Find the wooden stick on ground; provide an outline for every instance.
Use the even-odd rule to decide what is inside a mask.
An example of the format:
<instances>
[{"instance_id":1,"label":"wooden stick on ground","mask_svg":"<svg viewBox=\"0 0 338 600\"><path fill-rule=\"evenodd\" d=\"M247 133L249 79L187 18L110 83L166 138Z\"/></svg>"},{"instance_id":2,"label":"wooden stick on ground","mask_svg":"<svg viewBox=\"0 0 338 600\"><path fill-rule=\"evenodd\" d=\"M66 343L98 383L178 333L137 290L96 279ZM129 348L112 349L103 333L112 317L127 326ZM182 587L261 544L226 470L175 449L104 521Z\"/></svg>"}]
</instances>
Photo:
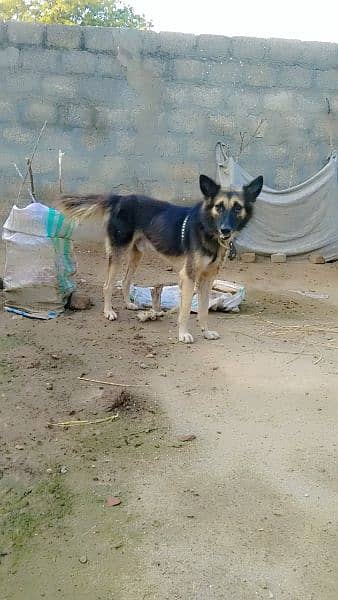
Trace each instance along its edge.
<instances>
[{"instance_id":1,"label":"wooden stick on ground","mask_svg":"<svg viewBox=\"0 0 338 600\"><path fill-rule=\"evenodd\" d=\"M107 385L119 387L139 387L143 384L126 384L122 383L110 382L93 379L82 377L78 377L79 380L103 385Z\"/></svg>"},{"instance_id":2,"label":"wooden stick on ground","mask_svg":"<svg viewBox=\"0 0 338 600\"><path fill-rule=\"evenodd\" d=\"M68 427L82 425L90 425L99 424L103 423L110 422L118 418L118 414L114 415L110 415L110 416L94 420L73 420L62 422L54 423L52 422L48 424L51 427Z\"/></svg>"}]
</instances>

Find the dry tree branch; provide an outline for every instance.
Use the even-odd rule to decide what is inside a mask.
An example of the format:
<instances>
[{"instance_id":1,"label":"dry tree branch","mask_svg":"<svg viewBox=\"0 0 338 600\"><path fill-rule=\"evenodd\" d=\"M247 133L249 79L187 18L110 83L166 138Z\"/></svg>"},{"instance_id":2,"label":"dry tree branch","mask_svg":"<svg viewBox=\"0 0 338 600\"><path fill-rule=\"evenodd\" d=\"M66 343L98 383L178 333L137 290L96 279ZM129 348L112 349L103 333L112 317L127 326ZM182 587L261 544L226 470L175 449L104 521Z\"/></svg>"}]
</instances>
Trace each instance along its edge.
<instances>
[{"instance_id":1,"label":"dry tree branch","mask_svg":"<svg viewBox=\"0 0 338 600\"><path fill-rule=\"evenodd\" d=\"M45 121L41 129L32 153L29 159L30 163L31 164L34 158L43 132L47 125L47 121ZM20 187L17 198L17 202L19 201L23 188L26 182L27 178L29 174L29 168L27 168L27 170Z\"/></svg>"},{"instance_id":2,"label":"dry tree branch","mask_svg":"<svg viewBox=\"0 0 338 600\"><path fill-rule=\"evenodd\" d=\"M248 132L247 131L243 132L240 131L239 133L241 142L240 143L240 147L238 156L240 156L242 153L244 149L245 143L245 139L248 134Z\"/></svg>"},{"instance_id":3,"label":"dry tree branch","mask_svg":"<svg viewBox=\"0 0 338 600\"><path fill-rule=\"evenodd\" d=\"M36 201L35 191L34 188L34 184L32 168L31 161L29 158L26 158L26 162L28 169L30 179L31 197L33 197L34 201Z\"/></svg>"},{"instance_id":4,"label":"dry tree branch","mask_svg":"<svg viewBox=\"0 0 338 600\"><path fill-rule=\"evenodd\" d=\"M23 175L19 169L16 163L13 163L14 167L15 167L16 171L21 179L22 180L24 180L24 176ZM32 201L35 202L35 199L33 195L32 194L31 190L28 187L28 192L30 196Z\"/></svg>"},{"instance_id":5,"label":"dry tree branch","mask_svg":"<svg viewBox=\"0 0 338 600\"><path fill-rule=\"evenodd\" d=\"M240 141L241 139L239 151L236 161L237 160L253 141L255 139L260 136L262 126L266 122L266 118L261 118L256 128L247 141L246 140L249 133L248 131L240 132Z\"/></svg>"}]
</instances>

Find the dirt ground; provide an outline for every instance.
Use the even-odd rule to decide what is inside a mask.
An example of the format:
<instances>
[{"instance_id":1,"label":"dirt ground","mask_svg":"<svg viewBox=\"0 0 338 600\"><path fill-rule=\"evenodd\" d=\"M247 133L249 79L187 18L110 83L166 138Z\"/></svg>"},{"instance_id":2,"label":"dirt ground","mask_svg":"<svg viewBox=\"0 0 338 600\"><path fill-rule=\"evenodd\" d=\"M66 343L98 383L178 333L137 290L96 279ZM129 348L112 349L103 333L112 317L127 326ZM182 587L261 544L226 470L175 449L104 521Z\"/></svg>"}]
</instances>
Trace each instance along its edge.
<instances>
[{"instance_id":1,"label":"dirt ground","mask_svg":"<svg viewBox=\"0 0 338 600\"><path fill-rule=\"evenodd\" d=\"M230 263L220 277L246 284L246 299L239 314L211 314L211 327L219 331L222 339L208 342L199 335L194 316L191 330L197 339L191 347L176 342L175 316L165 316L162 320L140 324L134 313L124 310L119 290L113 299L120 318L118 322L106 322L102 315L101 287L105 269L103 250L78 248L79 267L77 278L80 289L90 294L95 304L91 310L66 314L49 322L32 321L1 312L0 484L0 600L74 599L93 600L338 600L338 553L337 530L338 483L336 454L338 438L338 266L291 262L284 265ZM138 273L137 282L153 283L174 278L151 256ZM54 423L71 420L94 420L119 414L116 419L97 424L59 427ZM118 388L78 380L79 376L128 384L136 387ZM314 299L298 295L294 290L313 290L330 295L328 299ZM121 499L119 506L106 506L110 495ZM194 433L195 440L182 442L179 436Z\"/></svg>"}]
</instances>

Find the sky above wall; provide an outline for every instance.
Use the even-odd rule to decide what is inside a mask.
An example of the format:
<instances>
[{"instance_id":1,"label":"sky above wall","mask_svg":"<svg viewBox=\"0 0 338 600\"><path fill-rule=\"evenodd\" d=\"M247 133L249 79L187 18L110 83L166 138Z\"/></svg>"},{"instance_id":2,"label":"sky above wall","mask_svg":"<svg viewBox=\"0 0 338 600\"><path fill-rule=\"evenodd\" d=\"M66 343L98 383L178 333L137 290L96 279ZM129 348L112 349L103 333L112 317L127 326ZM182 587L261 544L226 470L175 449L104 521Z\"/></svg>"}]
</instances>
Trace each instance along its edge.
<instances>
[{"instance_id":1,"label":"sky above wall","mask_svg":"<svg viewBox=\"0 0 338 600\"><path fill-rule=\"evenodd\" d=\"M128 0L138 13L142 13L153 22L155 31L170 31L199 34L209 34L231 36L244 36L268 38L272 37L329 42L338 42L338 0L326 0L322 3L312 0L236 0Z\"/></svg>"}]
</instances>

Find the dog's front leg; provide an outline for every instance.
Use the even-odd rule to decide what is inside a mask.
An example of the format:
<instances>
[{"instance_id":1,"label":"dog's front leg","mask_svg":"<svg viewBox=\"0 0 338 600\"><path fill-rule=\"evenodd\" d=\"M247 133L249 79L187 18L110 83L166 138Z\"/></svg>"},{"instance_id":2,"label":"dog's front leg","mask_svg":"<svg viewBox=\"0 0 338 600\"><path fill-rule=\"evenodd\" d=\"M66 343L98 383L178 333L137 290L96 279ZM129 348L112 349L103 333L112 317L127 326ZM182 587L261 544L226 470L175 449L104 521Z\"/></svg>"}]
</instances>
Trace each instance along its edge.
<instances>
[{"instance_id":1,"label":"dog's front leg","mask_svg":"<svg viewBox=\"0 0 338 600\"><path fill-rule=\"evenodd\" d=\"M117 314L112 308L112 293L114 278L116 274L117 266L117 257L110 254L108 258L108 268L107 277L103 287L104 305L104 316L109 320L113 320L117 319Z\"/></svg>"},{"instance_id":2,"label":"dog's front leg","mask_svg":"<svg viewBox=\"0 0 338 600\"><path fill-rule=\"evenodd\" d=\"M212 340L219 339L220 335L215 331L209 330L207 322L208 321L209 295L212 288L213 279L207 279L203 278L199 281L198 294L198 318L201 329L203 334L206 339Z\"/></svg>"},{"instance_id":3,"label":"dog's front leg","mask_svg":"<svg viewBox=\"0 0 338 600\"><path fill-rule=\"evenodd\" d=\"M193 337L188 331L188 322L191 310L191 304L195 286L194 281L188 276L185 266L180 273L180 289L181 293L180 298L180 306L178 322L179 326L179 341L186 343L193 343Z\"/></svg>"}]
</instances>

